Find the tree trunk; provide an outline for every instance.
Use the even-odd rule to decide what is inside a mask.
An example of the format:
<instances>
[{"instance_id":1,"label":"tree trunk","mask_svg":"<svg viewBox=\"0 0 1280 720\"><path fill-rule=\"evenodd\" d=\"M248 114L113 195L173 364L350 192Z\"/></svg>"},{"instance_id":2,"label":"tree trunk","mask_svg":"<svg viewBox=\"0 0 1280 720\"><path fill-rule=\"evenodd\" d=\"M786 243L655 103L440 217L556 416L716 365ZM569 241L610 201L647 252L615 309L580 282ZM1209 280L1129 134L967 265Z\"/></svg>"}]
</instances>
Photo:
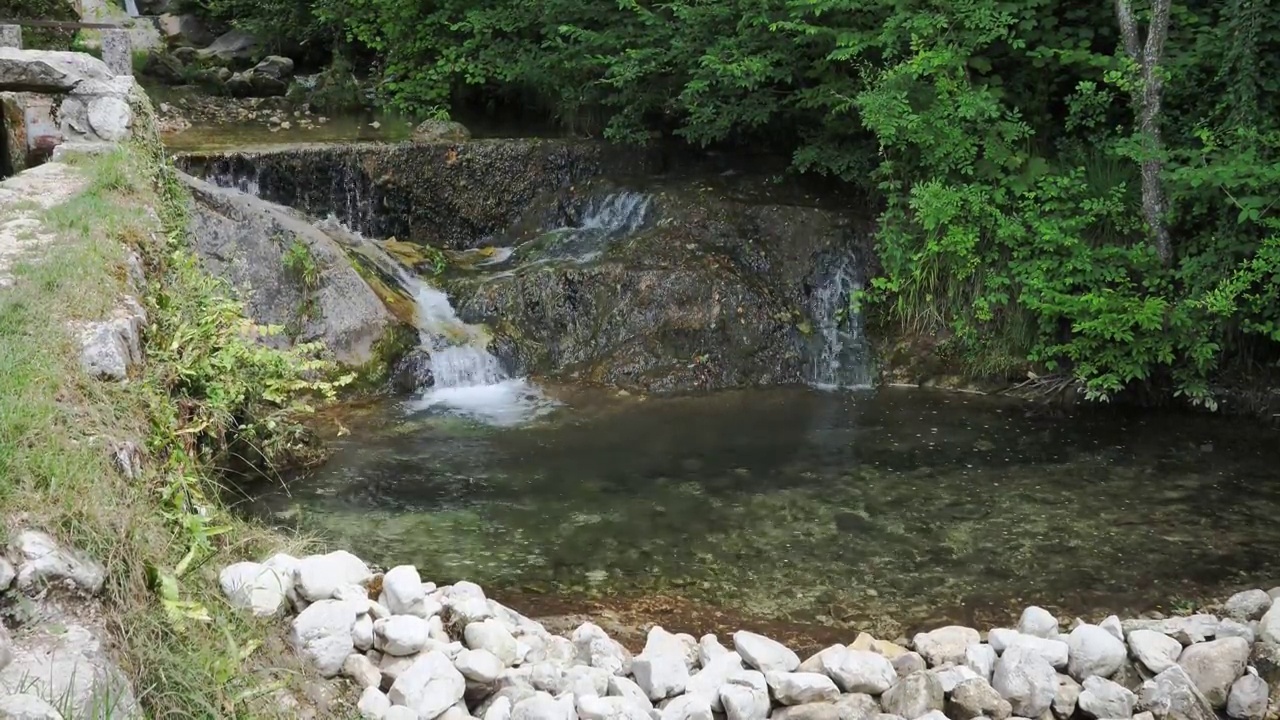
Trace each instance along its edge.
<instances>
[{"instance_id":1,"label":"tree trunk","mask_svg":"<svg viewBox=\"0 0 1280 720\"><path fill-rule=\"evenodd\" d=\"M1163 149L1160 126L1161 97L1163 86L1159 65L1168 31L1170 12L1170 0L1153 0L1145 43L1140 42L1139 33L1129 0L1115 0L1115 8L1126 52L1139 69L1138 83L1132 92L1142 144L1141 174L1143 211L1156 252L1165 266L1171 265L1174 256L1165 218L1166 206L1161 179Z\"/></svg>"}]
</instances>

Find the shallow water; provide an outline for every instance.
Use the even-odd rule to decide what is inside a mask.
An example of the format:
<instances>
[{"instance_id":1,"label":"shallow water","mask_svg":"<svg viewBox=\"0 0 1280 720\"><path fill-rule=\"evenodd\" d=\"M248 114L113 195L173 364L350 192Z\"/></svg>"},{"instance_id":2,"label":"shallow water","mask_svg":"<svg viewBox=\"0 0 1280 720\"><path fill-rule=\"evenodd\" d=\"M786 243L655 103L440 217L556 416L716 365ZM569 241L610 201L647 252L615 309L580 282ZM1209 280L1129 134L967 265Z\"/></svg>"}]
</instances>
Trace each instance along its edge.
<instances>
[{"instance_id":1,"label":"shallow water","mask_svg":"<svg viewBox=\"0 0 1280 720\"><path fill-rule=\"evenodd\" d=\"M1242 583L1269 588L1280 575L1280 490L1274 482L1280 451L1271 432L1202 417L1101 414L1070 415L984 398L896 390L840 394L795 388L722 393L699 398L643 399L579 390L547 390L562 403L529 424L501 427L463 418L427 401L384 407L335 442L335 455L319 472L280 488L258 488L254 510L314 530L380 564L415 563L431 580L473 579L498 593L554 593L556 597L680 597L754 618L772 618L898 632L941 619L966 619L1031 601L1077 613L1145 608L1183 598L1211 596Z\"/></svg>"}]
</instances>

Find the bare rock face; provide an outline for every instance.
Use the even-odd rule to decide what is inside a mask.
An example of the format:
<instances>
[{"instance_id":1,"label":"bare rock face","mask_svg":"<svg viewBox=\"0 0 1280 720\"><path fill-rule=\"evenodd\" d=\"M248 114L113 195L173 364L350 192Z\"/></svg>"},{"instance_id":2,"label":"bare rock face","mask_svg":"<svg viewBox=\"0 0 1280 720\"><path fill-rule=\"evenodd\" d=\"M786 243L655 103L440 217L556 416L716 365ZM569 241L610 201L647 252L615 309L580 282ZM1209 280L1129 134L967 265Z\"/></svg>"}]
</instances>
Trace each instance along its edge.
<instances>
[{"instance_id":1,"label":"bare rock face","mask_svg":"<svg viewBox=\"0 0 1280 720\"><path fill-rule=\"evenodd\" d=\"M0 673L0 685L5 693L23 693L41 699L56 699L61 709L68 712L67 717L97 717L102 708L111 708L110 720L129 720L142 717L128 680L107 654L97 634L86 626L69 623L57 626L37 626L16 635L12 661Z\"/></svg>"}]
</instances>

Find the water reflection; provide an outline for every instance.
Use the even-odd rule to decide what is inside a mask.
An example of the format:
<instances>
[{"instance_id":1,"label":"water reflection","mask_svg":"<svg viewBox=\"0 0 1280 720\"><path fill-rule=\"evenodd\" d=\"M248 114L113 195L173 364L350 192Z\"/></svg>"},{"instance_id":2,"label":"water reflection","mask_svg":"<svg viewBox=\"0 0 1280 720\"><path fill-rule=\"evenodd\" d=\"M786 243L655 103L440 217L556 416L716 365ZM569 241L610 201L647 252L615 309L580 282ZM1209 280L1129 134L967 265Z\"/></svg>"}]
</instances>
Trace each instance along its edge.
<instances>
[{"instance_id":1,"label":"water reflection","mask_svg":"<svg viewBox=\"0 0 1280 720\"><path fill-rule=\"evenodd\" d=\"M1265 432L1207 418L1052 413L1018 404L905 391L845 394L788 389L647 400L578 394L561 397L566 405L528 426L498 428L425 409L405 416L391 407L375 427L355 428L320 473L293 483L288 494L268 491L254 506L258 512L288 516L381 563L413 562L437 580L465 577L498 588L577 593L671 593L725 605L748 614L839 623L924 620L944 608L1033 601L1082 611L1212 592L1241 581L1265 585L1280 567L1280 497L1271 481L1280 453Z\"/></svg>"}]
</instances>

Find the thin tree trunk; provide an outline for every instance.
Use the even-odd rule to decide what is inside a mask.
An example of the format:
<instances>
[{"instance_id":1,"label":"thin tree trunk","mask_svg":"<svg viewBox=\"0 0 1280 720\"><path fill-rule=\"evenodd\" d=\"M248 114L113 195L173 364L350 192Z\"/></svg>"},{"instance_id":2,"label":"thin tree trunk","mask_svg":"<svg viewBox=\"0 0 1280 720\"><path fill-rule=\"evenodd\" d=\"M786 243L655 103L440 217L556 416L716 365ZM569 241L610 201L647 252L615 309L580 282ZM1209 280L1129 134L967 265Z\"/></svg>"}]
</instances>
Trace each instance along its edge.
<instances>
[{"instance_id":1,"label":"thin tree trunk","mask_svg":"<svg viewBox=\"0 0 1280 720\"><path fill-rule=\"evenodd\" d=\"M1170 0L1153 0L1145 43L1140 43L1139 33L1129 0L1115 0L1115 8L1125 50L1140 70L1139 85L1133 90L1133 99L1138 115L1138 127L1142 140L1141 176L1143 209L1155 249L1163 264L1169 267L1173 258L1172 245L1165 218L1166 206L1161 179L1162 163L1161 156L1163 151L1160 124L1161 99L1163 82L1158 69L1168 31L1170 12Z\"/></svg>"}]
</instances>

